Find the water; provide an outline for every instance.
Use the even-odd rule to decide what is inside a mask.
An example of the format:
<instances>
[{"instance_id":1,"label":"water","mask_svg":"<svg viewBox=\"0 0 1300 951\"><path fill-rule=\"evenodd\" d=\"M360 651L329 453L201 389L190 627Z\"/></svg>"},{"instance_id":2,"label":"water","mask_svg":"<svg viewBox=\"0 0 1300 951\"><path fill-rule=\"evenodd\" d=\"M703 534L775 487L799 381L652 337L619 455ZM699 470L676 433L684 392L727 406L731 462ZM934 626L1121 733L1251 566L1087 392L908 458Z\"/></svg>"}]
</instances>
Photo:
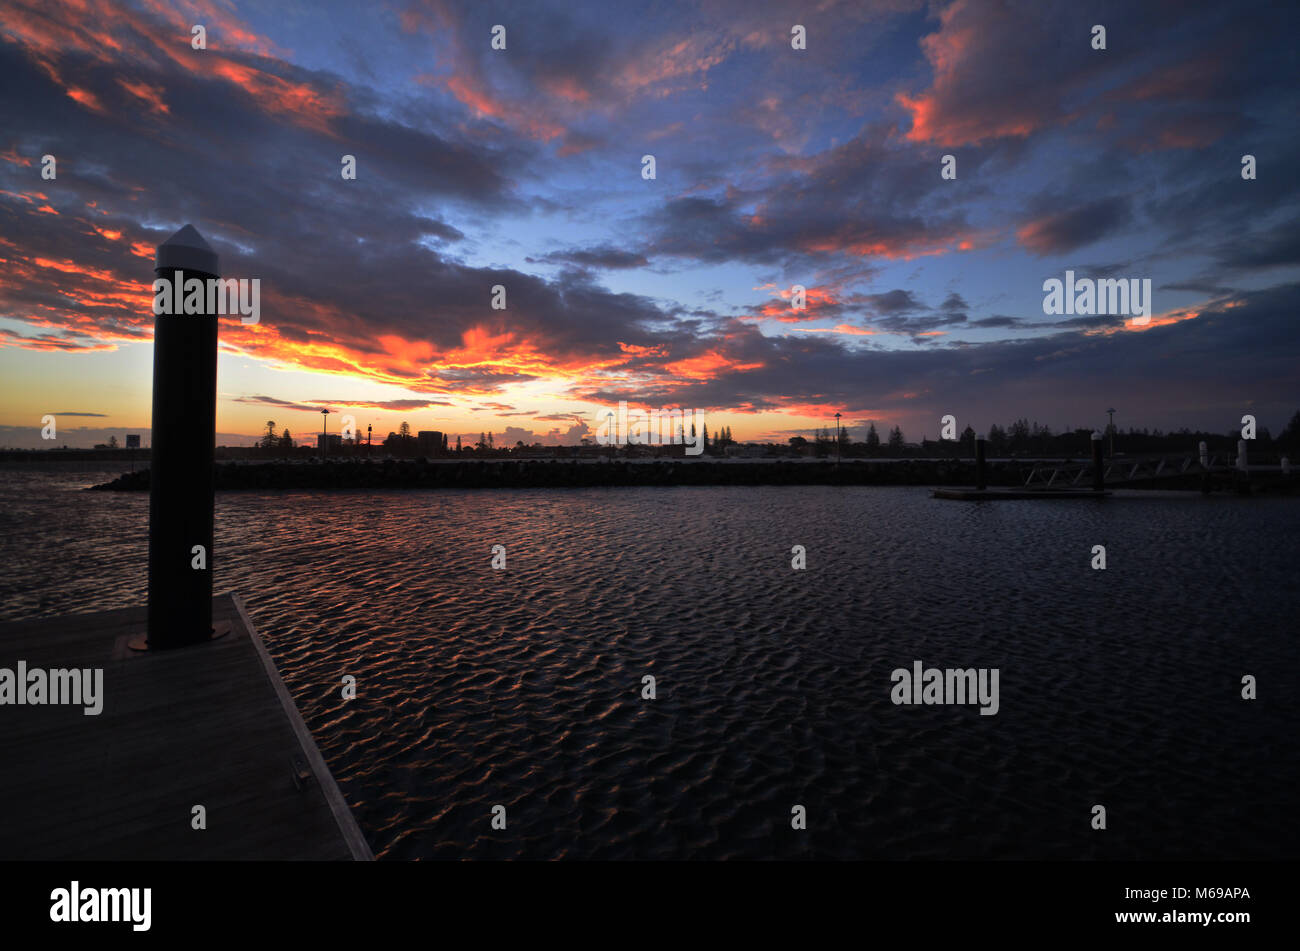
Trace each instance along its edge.
<instances>
[{"instance_id":1,"label":"water","mask_svg":"<svg viewBox=\"0 0 1300 951\"><path fill-rule=\"evenodd\" d=\"M239 591L370 843L379 858L1290 858L1300 829L1296 816L1297 558L1300 501L1159 494L1089 502L945 503L916 488L706 488L662 489L218 494L214 566L217 591ZM0 619L142 605L147 561L147 495L79 491L118 473L0 468ZM976 706L894 706L889 674L920 659L928 666L1000 668L1000 713L981 717ZM1258 677L1259 700L1240 700L1242 675ZM807 571L790 570L793 544L807 546ZM1093 804L1107 806L1108 830L1090 829ZM507 546L507 570L490 570L492 545ZM1108 570L1090 569L1092 545L1106 545ZM793 804L807 807L807 831L789 828ZM493 805L507 806L507 831L490 829ZM342 676L357 677L358 699L341 700ZM641 700L643 675L656 677L658 700Z\"/></svg>"}]
</instances>

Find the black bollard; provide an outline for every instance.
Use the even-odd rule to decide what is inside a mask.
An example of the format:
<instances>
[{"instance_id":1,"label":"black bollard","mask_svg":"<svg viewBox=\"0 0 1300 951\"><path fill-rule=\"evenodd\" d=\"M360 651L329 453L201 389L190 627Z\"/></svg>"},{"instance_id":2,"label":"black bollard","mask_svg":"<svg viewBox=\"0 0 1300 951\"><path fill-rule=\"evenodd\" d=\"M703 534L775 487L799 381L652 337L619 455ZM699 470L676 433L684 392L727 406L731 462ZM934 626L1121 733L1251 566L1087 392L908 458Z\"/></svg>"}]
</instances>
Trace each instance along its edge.
<instances>
[{"instance_id":1,"label":"black bollard","mask_svg":"<svg viewBox=\"0 0 1300 951\"><path fill-rule=\"evenodd\" d=\"M203 314L160 313L155 318L151 465L147 649L172 649L212 639L214 465L218 316L207 311L206 279L219 277L219 261L215 252L192 226L187 225L157 248L155 275L172 285L177 274L205 282Z\"/></svg>"},{"instance_id":2,"label":"black bollard","mask_svg":"<svg viewBox=\"0 0 1300 951\"><path fill-rule=\"evenodd\" d=\"M1099 492L1104 491L1104 473L1102 453L1102 437L1101 433L1094 431L1091 435L1092 463L1093 471L1093 490Z\"/></svg>"},{"instance_id":3,"label":"black bollard","mask_svg":"<svg viewBox=\"0 0 1300 951\"><path fill-rule=\"evenodd\" d=\"M982 437L976 437L975 444L976 484L976 489L981 491L987 488L986 467L986 439Z\"/></svg>"}]
</instances>

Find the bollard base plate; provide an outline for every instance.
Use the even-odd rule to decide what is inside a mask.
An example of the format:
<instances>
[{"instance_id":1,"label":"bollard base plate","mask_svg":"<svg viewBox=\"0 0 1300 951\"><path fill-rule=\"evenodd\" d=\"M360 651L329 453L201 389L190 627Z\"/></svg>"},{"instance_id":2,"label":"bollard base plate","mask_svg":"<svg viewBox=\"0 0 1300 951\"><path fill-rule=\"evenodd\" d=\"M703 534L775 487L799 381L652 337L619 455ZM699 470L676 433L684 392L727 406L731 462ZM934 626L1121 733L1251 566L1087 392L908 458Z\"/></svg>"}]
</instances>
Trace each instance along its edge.
<instances>
[{"instance_id":1,"label":"bollard base plate","mask_svg":"<svg viewBox=\"0 0 1300 951\"><path fill-rule=\"evenodd\" d=\"M205 644L220 639L230 633L232 629L232 621L222 620L214 622L209 638L184 645L185 647ZM141 652L158 652L159 648L151 648L147 641L148 634L139 634L129 639L127 645L130 650ZM170 650L178 648L166 648L162 650Z\"/></svg>"}]
</instances>

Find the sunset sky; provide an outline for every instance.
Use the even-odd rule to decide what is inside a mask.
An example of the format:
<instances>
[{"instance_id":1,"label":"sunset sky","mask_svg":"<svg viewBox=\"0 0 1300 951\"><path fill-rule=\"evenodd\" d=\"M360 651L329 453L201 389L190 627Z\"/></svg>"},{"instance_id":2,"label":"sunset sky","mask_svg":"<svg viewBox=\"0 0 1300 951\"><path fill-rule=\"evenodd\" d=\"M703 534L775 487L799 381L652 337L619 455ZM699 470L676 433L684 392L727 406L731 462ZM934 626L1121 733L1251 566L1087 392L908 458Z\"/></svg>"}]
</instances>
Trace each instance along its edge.
<instances>
[{"instance_id":1,"label":"sunset sky","mask_svg":"<svg viewBox=\"0 0 1300 951\"><path fill-rule=\"evenodd\" d=\"M867 421L935 439L944 413L980 431L1023 415L1056 428L1103 425L1112 405L1119 426L1229 430L1248 411L1276 433L1300 406L1300 104L1295 3L880 2L469 0L348 4L4 0L0 27L0 446L40 447L41 416L59 413L59 444L86 445L150 427L153 253L159 241L191 222L220 253L224 277L261 279L261 324L222 320L217 431L221 444L249 443L269 420L309 438L325 406L385 435L401 423L502 442L576 443L613 404L696 408L743 440L808 435L840 411L858 439ZM1043 282L1069 271L1088 277L1150 278L1155 302L1147 328L1120 316L1045 316ZM793 284L807 287L807 310L790 310ZM207 50L191 49L192 25L206 26ZM807 50L791 49L792 25L806 26ZM341 178L342 155L357 157L356 181ZM1242 155L1256 156L1257 180L1242 180ZM495 284L507 288L507 310L489 307ZM957 180L940 178L943 155L955 156ZM506 26L506 50L491 49L493 25ZM57 179L41 179L44 154L56 156ZM1106 26L1106 50L1092 49L1092 25ZM642 179L644 154L655 156L657 178Z\"/></svg>"}]
</instances>

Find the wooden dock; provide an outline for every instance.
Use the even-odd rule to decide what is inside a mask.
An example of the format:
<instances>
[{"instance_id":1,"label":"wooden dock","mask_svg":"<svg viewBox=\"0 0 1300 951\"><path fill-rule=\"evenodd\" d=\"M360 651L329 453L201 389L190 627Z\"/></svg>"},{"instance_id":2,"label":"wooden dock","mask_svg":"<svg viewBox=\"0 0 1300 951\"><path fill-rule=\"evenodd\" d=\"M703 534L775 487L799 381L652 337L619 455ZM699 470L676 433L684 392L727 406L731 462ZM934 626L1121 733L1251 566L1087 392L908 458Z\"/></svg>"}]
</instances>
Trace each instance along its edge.
<instances>
[{"instance_id":1,"label":"wooden dock","mask_svg":"<svg viewBox=\"0 0 1300 951\"><path fill-rule=\"evenodd\" d=\"M173 860L371 860L371 851L238 597L226 594L213 599L214 626L228 633L209 643L169 651L139 652L127 644L145 632L146 609L138 608L0 624L0 667L15 671L20 660L30 669L103 668L102 713L88 717L82 705L0 705L0 860ZM206 829L193 829L194 806L205 807Z\"/></svg>"}]
</instances>

